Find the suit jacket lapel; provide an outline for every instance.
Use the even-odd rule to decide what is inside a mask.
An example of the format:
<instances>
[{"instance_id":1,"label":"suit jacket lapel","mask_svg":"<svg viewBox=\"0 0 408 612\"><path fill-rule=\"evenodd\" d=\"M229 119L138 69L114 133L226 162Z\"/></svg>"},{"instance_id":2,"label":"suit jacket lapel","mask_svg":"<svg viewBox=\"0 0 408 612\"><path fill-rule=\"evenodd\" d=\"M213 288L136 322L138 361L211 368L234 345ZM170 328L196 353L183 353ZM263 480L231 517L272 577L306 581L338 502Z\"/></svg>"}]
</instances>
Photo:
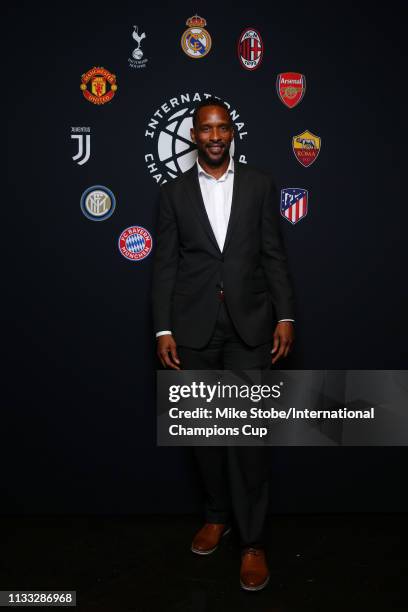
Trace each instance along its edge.
<instances>
[{"instance_id":1,"label":"suit jacket lapel","mask_svg":"<svg viewBox=\"0 0 408 612\"><path fill-rule=\"evenodd\" d=\"M202 195L198 177L198 169L196 163L190 170L191 175L188 181L189 188L192 198L193 204L201 222L209 238L219 253L221 253L209 220Z\"/></svg>"},{"instance_id":2,"label":"suit jacket lapel","mask_svg":"<svg viewBox=\"0 0 408 612\"><path fill-rule=\"evenodd\" d=\"M188 172L190 173L189 180L187 181L194 206L201 222L209 238L219 253L221 254L218 243L216 239L209 220L205 207L199 182L197 165L195 164ZM224 245L222 253L226 251L235 225L237 221L241 208L243 182L242 172L239 163L234 160L234 177L232 199L230 216Z\"/></svg>"},{"instance_id":3,"label":"suit jacket lapel","mask_svg":"<svg viewBox=\"0 0 408 612\"><path fill-rule=\"evenodd\" d=\"M225 253L230 241L231 235L235 226L240 212L242 208L241 204L242 200L243 179L240 164L234 160L234 175L232 199L231 206L231 210L227 230L226 236L222 253Z\"/></svg>"}]
</instances>

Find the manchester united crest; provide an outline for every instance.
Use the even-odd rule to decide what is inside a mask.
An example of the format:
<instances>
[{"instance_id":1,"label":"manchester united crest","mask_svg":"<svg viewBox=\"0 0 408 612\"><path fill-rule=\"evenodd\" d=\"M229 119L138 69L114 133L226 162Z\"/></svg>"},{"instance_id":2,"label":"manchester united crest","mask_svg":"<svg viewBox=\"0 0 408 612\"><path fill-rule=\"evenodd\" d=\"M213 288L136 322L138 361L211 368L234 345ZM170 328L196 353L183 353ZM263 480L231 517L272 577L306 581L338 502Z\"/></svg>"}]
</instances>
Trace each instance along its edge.
<instances>
[{"instance_id":1,"label":"manchester united crest","mask_svg":"<svg viewBox=\"0 0 408 612\"><path fill-rule=\"evenodd\" d=\"M89 101L97 105L105 104L111 100L117 91L116 76L104 68L102 67L94 67L86 73L82 75L80 87L85 98Z\"/></svg>"},{"instance_id":2,"label":"manchester united crest","mask_svg":"<svg viewBox=\"0 0 408 612\"><path fill-rule=\"evenodd\" d=\"M286 188L281 190L280 210L283 217L293 225L305 217L308 211L308 191L300 188Z\"/></svg>"},{"instance_id":3,"label":"manchester united crest","mask_svg":"<svg viewBox=\"0 0 408 612\"><path fill-rule=\"evenodd\" d=\"M281 100L287 107L291 109L298 105L303 98L306 88L306 81L305 76L299 73L291 72L278 74L277 81L277 92Z\"/></svg>"},{"instance_id":4,"label":"manchester united crest","mask_svg":"<svg viewBox=\"0 0 408 612\"><path fill-rule=\"evenodd\" d=\"M263 54L263 43L260 34L253 28L246 28L241 34L238 40L237 50L239 60L243 68L250 70L258 68L262 60Z\"/></svg>"},{"instance_id":5,"label":"manchester united crest","mask_svg":"<svg viewBox=\"0 0 408 612\"><path fill-rule=\"evenodd\" d=\"M305 167L310 166L317 158L320 152L321 146L321 139L306 129L304 132L292 138L292 148L297 160Z\"/></svg>"},{"instance_id":6,"label":"manchester united crest","mask_svg":"<svg viewBox=\"0 0 408 612\"><path fill-rule=\"evenodd\" d=\"M207 30L204 29L207 24L206 20L196 14L196 15L187 19L186 24L188 28L183 34L181 40L181 45L184 52L190 57L194 59L198 59L203 57L209 53L212 43L211 37Z\"/></svg>"}]
</instances>

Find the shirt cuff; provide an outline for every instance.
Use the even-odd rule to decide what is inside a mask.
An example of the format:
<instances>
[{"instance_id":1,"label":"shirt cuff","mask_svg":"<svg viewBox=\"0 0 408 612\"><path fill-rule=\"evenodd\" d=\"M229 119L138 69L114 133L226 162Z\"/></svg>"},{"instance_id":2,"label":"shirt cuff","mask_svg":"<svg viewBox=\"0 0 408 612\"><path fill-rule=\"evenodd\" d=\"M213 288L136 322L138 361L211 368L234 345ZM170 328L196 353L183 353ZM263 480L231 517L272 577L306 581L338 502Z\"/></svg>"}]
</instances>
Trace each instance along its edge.
<instances>
[{"instance_id":1,"label":"shirt cuff","mask_svg":"<svg viewBox=\"0 0 408 612\"><path fill-rule=\"evenodd\" d=\"M160 331L156 333L156 338L158 338L160 336L164 335L168 335L168 334L172 335L172 332L167 330L163 331Z\"/></svg>"},{"instance_id":2,"label":"shirt cuff","mask_svg":"<svg viewBox=\"0 0 408 612\"><path fill-rule=\"evenodd\" d=\"M287 321L290 322L294 322L294 319L281 319L277 322L283 322Z\"/></svg>"}]
</instances>

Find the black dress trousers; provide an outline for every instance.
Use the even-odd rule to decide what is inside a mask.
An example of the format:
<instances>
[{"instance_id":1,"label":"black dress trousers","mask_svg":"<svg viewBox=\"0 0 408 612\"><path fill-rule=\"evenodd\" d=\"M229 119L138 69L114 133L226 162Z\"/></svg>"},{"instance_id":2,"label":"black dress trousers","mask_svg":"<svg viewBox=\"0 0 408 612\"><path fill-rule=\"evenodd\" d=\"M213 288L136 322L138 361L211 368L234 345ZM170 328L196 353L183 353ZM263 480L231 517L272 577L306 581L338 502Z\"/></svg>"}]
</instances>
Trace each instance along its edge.
<instances>
[{"instance_id":1,"label":"black dress trousers","mask_svg":"<svg viewBox=\"0 0 408 612\"><path fill-rule=\"evenodd\" d=\"M268 503L269 483L269 447L257 446L195 446L193 450L203 479L206 498L206 522L217 523L229 523L234 516L238 529L242 547L264 547L264 530ZM239 336L229 315L227 305L223 299L223 293L218 293L220 303L215 328L209 343L201 350L178 345L178 352L182 369L196 370L215 369L269 369L271 365L272 333L270 342L254 347L247 346Z\"/></svg>"}]
</instances>

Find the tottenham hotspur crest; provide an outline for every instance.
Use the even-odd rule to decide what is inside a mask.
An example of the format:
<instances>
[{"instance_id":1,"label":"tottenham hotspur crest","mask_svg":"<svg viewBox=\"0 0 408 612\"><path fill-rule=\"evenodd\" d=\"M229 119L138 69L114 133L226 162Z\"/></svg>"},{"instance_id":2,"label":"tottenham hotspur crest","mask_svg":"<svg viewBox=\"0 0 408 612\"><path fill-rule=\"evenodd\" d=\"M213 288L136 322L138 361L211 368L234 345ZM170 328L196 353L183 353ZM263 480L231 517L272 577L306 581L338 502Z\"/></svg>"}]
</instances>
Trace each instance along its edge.
<instances>
[{"instance_id":1,"label":"tottenham hotspur crest","mask_svg":"<svg viewBox=\"0 0 408 612\"><path fill-rule=\"evenodd\" d=\"M132 53L132 57L128 59L130 67L135 68L142 68L146 67L147 59L142 59L144 54L141 48L141 44L142 40L146 38L145 32L139 33L137 25L133 25L134 30L132 33L132 37L137 44L137 47L133 49Z\"/></svg>"}]
</instances>

